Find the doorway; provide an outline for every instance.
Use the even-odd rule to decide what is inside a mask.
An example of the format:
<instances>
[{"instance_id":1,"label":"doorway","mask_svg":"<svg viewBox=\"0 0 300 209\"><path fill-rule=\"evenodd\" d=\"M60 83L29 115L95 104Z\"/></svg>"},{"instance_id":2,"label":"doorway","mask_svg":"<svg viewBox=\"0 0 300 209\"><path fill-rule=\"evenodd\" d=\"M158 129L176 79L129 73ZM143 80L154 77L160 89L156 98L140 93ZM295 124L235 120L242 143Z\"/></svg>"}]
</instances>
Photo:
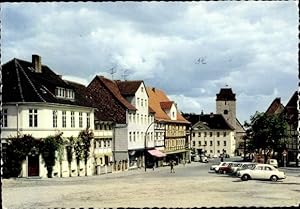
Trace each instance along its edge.
<instances>
[{"instance_id":1,"label":"doorway","mask_svg":"<svg viewBox=\"0 0 300 209\"><path fill-rule=\"evenodd\" d=\"M32 177L39 176L39 155L33 155L35 156L29 155L28 158L28 177Z\"/></svg>"}]
</instances>

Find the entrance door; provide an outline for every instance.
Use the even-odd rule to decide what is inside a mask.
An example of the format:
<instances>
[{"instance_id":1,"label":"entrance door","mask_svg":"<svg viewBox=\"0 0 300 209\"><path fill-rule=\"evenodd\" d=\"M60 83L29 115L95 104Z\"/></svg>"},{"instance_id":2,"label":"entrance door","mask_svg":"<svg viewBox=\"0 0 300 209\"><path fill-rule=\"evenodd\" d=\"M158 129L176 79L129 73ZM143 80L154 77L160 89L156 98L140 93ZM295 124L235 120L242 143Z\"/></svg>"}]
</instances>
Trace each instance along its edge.
<instances>
[{"instance_id":1,"label":"entrance door","mask_svg":"<svg viewBox=\"0 0 300 209\"><path fill-rule=\"evenodd\" d=\"M28 174L29 178L31 176L39 176L39 156L37 155L33 156L28 156Z\"/></svg>"}]
</instances>

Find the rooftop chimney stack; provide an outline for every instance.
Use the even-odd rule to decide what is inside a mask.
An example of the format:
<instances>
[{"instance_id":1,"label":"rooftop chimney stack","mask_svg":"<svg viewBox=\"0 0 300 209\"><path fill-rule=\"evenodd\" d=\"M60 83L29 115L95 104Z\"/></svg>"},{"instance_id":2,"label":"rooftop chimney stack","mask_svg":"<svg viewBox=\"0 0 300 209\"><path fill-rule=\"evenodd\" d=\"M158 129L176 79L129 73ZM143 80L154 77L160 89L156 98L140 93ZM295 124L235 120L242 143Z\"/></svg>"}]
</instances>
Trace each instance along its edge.
<instances>
[{"instance_id":1,"label":"rooftop chimney stack","mask_svg":"<svg viewBox=\"0 0 300 209\"><path fill-rule=\"evenodd\" d=\"M34 69L36 73L42 73L42 70L41 57L38 55L33 54L32 57L32 64Z\"/></svg>"}]
</instances>

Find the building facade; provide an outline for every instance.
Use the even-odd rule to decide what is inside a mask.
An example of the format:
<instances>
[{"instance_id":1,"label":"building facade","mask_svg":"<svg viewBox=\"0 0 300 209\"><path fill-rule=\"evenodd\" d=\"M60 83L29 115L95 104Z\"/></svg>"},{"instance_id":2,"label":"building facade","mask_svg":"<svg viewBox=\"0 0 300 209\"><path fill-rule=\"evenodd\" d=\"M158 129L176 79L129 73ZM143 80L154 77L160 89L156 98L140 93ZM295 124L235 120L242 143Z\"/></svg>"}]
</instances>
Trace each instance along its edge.
<instances>
[{"instance_id":1,"label":"building facade","mask_svg":"<svg viewBox=\"0 0 300 209\"><path fill-rule=\"evenodd\" d=\"M215 114L211 113L212 114L203 114L199 115L193 114L184 114L184 117L192 123L191 136L191 147L194 153L198 155L202 155L202 154L206 155L210 157L219 157L222 155L228 155L231 157L235 155L235 151L234 128L225 120L223 116L219 114Z\"/></svg>"},{"instance_id":2,"label":"building facade","mask_svg":"<svg viewBox=\"0 0 300 209\"><path fill-rule=\"evenodd\" d=\"M167 163L171 160L175 160L178 163L185 162L189 161L189 138L187 134L187 130L191 123L185 119L178 110L175 101L170 101L166 94L162 90L155 88L147 87L147 91L149 96L149 103L150 107L154 110L155 114L155 148L166 155L162 155L155 160L162 162Z\"/></svg>"},{"instance_id":3,"label":"building facade","mask_svg":"<svg viewBox=\"0 0 300 209\"><path fill-rule=\"evenodd\" d=\"M32 63L18 59L13 59L2 66L3 86L3 93L2 130L1 137L5 153L5 148L6 140L13 137L20 137L24 135L30 135L37 139L43 138L61 133L64 139L71 137L77 137L81 131L88 129L94 130L94 110L80 94L85 87L79 84L63 80L60 76L56 74L49 68L41 63L41 58L37 55L32 55ZM40 154L37 153L33 155L28 155L23 163L22 168L21 177L28 177L33 176L46 177L47 172ZM53 172L53 176L69 176L68 163L66 159L66 149L64 153L62 164L56 163ZM87 164L91 169L88 170L88 176L93 174L92 160L90 157ZM77 164L72 161L71 170L75 170ZM83 176L84 172L83 163L81 161L80 168ZM77 175L75 172L70 175Z\"/></svg>"}]
</instances>

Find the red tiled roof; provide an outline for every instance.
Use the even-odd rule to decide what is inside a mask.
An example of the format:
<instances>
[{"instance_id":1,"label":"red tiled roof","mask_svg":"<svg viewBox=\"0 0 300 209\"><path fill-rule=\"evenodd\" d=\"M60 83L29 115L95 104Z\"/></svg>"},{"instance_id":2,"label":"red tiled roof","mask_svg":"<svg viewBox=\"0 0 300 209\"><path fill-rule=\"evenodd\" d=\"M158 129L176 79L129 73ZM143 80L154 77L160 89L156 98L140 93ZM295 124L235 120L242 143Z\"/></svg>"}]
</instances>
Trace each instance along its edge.
<instances>
[{"instance_id":1,"label":"red tiled roof","mask_svg":"<svg viewBox=\"0 0 300 209\"><path fill-rule=\"evenodd\" d=\"M109 90L115 96L117 100L123 104L127 109L132 110L136 110L136 108L131 104L122 96L117 84L117 83L102 76L97 76L97 77Z\"/></svg>"},{"instance_id":2,"label":"red tiled roof","mask_svg":"<svg viewBox=\"0 0 300 209\"><path fill-rule=\"evenodd\" d=\"M173 101L169 101L167 102L160 102L160 105L163 110L167 110L171 109L171 108L174 103Z\"/></svg>"},{"instance_id":3,"label":"red tiled roof","mask_svg":"<svg viewBox=\"0 0 300 209\"><path fill-rule=\"evenodd\" d=\"M185 119L181 114L182 113L177 112L177 120L171 120L171 119L166 113L161 106L161 104L168 106L169 105L175 103L169 100L169 99L163 91L155 88L147 87L146 89L149 96L149 107L153 109L155 112L155 119L159 121L162 121L174 123L185 123L189 124L190 122Z\"/></svg>"}]
</instances>

